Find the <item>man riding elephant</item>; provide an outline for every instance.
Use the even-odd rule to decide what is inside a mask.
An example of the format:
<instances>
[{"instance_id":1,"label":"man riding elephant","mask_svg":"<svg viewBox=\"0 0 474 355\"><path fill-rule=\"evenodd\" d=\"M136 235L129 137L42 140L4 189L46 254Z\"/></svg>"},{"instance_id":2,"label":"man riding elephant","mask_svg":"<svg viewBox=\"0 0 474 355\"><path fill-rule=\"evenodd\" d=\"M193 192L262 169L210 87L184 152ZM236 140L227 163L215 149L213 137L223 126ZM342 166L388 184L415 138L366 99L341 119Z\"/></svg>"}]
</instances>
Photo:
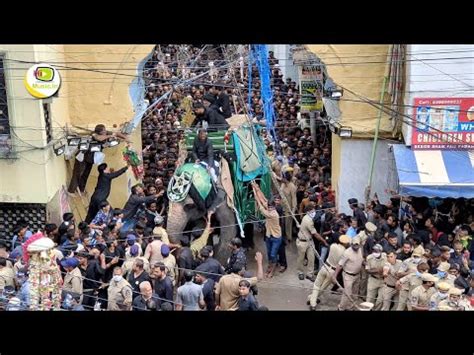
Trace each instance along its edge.
<instances>
[{"instance_id":1,"label":"man riding elephant","mask_svg":"<svg viewBox=\"0 0 474 355\"><path fill-rule=\"evenodd\" d=\"M194 140L192 152L192 156L194 159L196 164L200 164L207 168L210 173L212 178L214 182L217 182L217 178L216 173L214 166L214 151L212 143L207 137L207 131L202 128L198 130L198 134Z\"/></svg>"}]
</instances>

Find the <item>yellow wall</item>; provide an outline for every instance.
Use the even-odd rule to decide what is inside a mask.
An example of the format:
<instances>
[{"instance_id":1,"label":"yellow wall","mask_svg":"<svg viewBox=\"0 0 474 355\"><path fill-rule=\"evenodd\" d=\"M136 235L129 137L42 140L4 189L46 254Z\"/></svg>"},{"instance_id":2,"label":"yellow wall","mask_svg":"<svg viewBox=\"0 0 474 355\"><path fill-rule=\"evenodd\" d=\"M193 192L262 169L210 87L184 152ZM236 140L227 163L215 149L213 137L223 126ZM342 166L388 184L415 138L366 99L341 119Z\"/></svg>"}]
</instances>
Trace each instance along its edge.
<instances>
[{"instance_id":1,"label":"yellow wall","mask_svg":"<svg viewBox=\"0 0 474 355\"><path fill-rule=\"evenodd\" d=\"M122 124L132 119L134 115L133 108L129 93L129 86L137 73L137 65L154 49L152 45L22 45L0 45L0 53L6 53L7 58L23 60L31 62L45 62L56 66L60 73L62 80L59 96L52 98L51 111L53 122L53 138L60 138L64 133L63 126L86 133L72 126L80 126L92 130L96 124L103 123L111 130L119 130ZM18 159L12 160L0 159L0 201L11 202L48 203L62 186L67 186L72 172L72 164L65 163L64 156L56 157L52 148L19 153ZM10 124L15 127L12 138L19 151L30 148L29 144L40 146L46 145L46 137L42 101L32 98L24 88L22 79L31 64L5 62L16 70L7 70ZM122 207L127 198L128 180L133 184L133 173L129 172L113 182L110 201L114 206ZM106 162L112 167L118 169L124 165L121 154L124 145L105 149ZM91 195L96 185L97 170L94 166L86 189ZM141 146L140 125L132 135L133 146L140 150ZM79 68L88 70L68 70L60 67ZM18 137L26 142L21 142Z\"/></svg>"},{"instance_id":2,"label":"yellow wall","mask_svg":"<svg viewBox=\"0 0 474 355\"><path fill-rule=\"evenodd\" d=\"M31 62L37 61L33 45L0 45L0 52L6 56L4 62L12 143L17 154L8 159L0 158L0 202L33 202L45 203L48 199L48 192L46 188L46 173L45 164L50 157L46 150L39 150L27 151L35 147L42 146L46 143L42 129L41 110L41 101L33 98L27 92L23 83L23 78L30 64L25 64L9 61L13 59Z\"/></svg>"},{"instance_id":3,"label":"yellow wall","mask_svg":"<svg viewBox=\"0 0 474 355\"><path fill-rule=\"evenodd\" d=\"M375 101L379 103L389 45L309 45L308 49L317 55L326 65L328 74L334 82L362 96ZM340 124L352 127L353 137L364 138L373 138L379 110L366 103L349 101L361 99L344 90L344 94L339 103L342 114ZM383 113L380 129L381 137L391 137L392 127L387 115ZM388 104L388 96L384 104Z\"/></svg>"},{"instance_id":4,"label":"yellow wall","mask_svg":"<svg viewBox=\"0 0 474 355\"><path fill-rule=\"evenodd\" d=\"M153 49L154 45L108 45L104 46L90 45L64 45L63 49L70 67L89 69L88 71L68 71L68 90L66 94L68 98L71 128L84 133L76 126L93 130L96 124L103 123L109 130L119 130L122 125L133 118L134 114L132 102L129 93L129 86L137 74L137 66ZM130 168L127 173L113 181L109 202L115 207L123 207L128 197L128 185L137 183ZM105 162L111 167L117 170L125 165L122 156L123 144L115 147L105 149L106 158ZM86 189L91 196L96 185L98 172L94 165ZM131 137L134 146L139 152L141 149L141 127L139 125ZM79 61L84 63L72 64Z\"/></svg>"}]
</instances>

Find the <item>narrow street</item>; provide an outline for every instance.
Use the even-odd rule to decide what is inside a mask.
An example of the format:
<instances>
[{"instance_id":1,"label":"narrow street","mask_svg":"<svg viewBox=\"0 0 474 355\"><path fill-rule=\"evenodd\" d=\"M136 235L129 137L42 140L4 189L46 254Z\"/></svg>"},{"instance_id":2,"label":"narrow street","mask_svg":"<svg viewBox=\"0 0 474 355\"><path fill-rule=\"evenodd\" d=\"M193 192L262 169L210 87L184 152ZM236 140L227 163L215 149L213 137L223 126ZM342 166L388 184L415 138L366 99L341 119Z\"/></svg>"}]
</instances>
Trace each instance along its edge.
<instances>
[{"instance_id":1,"label":"narrow street","mask_svg":"<svg viewBox=\"0 0 474 355\"><path fill-rule=\"evenodd\" d=\"M261 280L258 285L259 293L257 297L260 305L264 305L271 310L308 310L307 301L307 297L311 292L313 284L310 280L305 279L304 281L299 280L297 276L296 263L297 255L295 241L287 246L286 252L288 265L288 269L283 273L276 272L273 278ZM255 235L255 248L248 253L249 269L256 274L256 269L255 252L260 251L266 258L266 248L261 235ZM317 310L336 310L341 295L334 294L326 291L321 298L322 302L318 305ZM264 261L264 271L267 264Z\"/></svg>"}]
</instances>

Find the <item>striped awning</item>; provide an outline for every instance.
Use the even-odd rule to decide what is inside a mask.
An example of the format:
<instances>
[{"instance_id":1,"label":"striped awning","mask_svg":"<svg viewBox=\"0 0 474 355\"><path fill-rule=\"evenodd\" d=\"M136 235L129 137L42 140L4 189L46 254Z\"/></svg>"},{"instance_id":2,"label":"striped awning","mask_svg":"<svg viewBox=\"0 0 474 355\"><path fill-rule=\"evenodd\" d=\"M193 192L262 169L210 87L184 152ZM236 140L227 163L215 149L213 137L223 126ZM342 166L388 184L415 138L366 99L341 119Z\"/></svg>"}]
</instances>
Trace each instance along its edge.
<instances>
[{"instance_id":1,"label":"striped awning","mask_svg":"<svg viewBox=\"0 0 474 355\"><path fill-rule=\"evenodd\" d=\"M423 197L458 198L462 197L469 198L474 198L474 151L432 150L412 150L401 144L392 146L397 168L401 195L410 196Z\"/></svg>"}]
</instances>

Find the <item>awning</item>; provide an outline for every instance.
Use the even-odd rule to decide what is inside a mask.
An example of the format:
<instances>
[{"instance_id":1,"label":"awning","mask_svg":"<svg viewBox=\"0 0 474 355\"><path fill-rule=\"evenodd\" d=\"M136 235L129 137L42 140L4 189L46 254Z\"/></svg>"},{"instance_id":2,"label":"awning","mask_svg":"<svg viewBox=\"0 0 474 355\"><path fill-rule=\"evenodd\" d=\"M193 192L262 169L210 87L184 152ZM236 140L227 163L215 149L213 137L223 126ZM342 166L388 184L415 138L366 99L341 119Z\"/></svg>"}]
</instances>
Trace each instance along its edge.
<instances>
[{"instance_id":1,"label":"awning","mask_svg":"<svg viewBox=\"0 0 474 355\"><path fill-rule=\"evenodd\" d=\"M403 145L399 144L392 146L398 173L400 189L400 194L406 196L452 198L474 198L474 151L430 150L412 150Z\"/></svg>"}]
</instances>

